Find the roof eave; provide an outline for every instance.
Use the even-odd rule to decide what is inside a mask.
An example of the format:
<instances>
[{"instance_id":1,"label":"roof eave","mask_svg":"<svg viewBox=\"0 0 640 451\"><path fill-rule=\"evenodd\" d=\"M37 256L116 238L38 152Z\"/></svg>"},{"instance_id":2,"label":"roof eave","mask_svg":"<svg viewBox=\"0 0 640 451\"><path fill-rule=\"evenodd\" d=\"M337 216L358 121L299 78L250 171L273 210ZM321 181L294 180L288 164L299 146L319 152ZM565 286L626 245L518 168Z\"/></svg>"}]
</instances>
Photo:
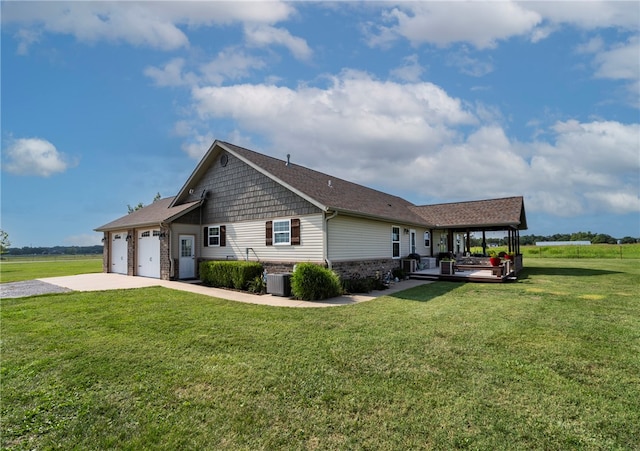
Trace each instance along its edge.
<instances>
[{"instance_id":1,"label":"roof eave","mask_svg":"<svg viewBox=\"0 0 640 451\"><path fill-rule=\"evenodd\" d=\"M442 229L461 229L475 231L494 229L496 230L512 228L516 229L520 229L520 223L501 223L479 224L437 224L432 227Z\"/></svg>"},{"instance_id":2,"label":"roof eave","mask_svg":"<svg viewBox=\"0 0 640 451\"><path fill-rule=\"evenodd\" d=\"M198 201L194 201L189 207L163 219L150 221L137 222L121 225L114 224L113 226L109 226L111 222L93 230L99 232L104 232L118 230L137 228L150 227L167 223L170 223L182 216L202 205L203 199Z\"/></svg>"}]
</instances>

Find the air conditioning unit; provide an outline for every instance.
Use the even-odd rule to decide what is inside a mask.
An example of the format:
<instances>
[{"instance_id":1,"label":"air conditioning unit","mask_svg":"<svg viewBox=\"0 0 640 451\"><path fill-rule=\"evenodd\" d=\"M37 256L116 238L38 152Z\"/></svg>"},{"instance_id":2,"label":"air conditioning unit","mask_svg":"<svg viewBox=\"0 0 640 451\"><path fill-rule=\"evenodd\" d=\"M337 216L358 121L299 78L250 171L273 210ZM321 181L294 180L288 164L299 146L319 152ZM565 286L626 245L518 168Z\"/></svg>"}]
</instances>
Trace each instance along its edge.
<instances>
[{"instance_id":1,"label":"air conditioning unit","mask_svg":"<svg viewBox=\"0 0 640 451\"><path fill-rule=\"evenodd\" d=\"M277 296L282 296L287 297L291 296L291 286L290 281L291 273L282 273L280 274L267 274L267 293Z\"/></svg>"}]
</instances>

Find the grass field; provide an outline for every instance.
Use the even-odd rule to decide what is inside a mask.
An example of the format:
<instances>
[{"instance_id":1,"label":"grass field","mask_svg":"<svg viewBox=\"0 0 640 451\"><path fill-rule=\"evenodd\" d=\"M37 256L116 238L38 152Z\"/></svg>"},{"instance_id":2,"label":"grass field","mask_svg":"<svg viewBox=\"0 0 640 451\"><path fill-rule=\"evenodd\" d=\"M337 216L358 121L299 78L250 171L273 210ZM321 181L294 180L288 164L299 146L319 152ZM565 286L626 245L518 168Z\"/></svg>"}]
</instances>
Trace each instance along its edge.
<instances>
[{"instance_id":1,"label":"grass field","mask_svg":"<svg viewBox=\"0 0 640 451\"><path fill-rule=\"evenodd\" d=\"M529 259L519 281L511 284L466 284L439 282L352 306L323 309L277 308L243 304L160 288L91 293L74 293L2 300L2 447L9 449L425 449L638 449L640 445L640 260L590 259Z\"/></svg>"},{"instance_id":2,"label":"grass field","mask_svg":"<svg viewBox=\"0 0 640 451\"><path fill-rule=\"evenodd\" d=\"M640 243L634 244L615 245L607 244L594 244L586 246L566 246L521 246L521 252L524 258L567 258L571 259L588 258L604 258L627 259L640 259ZM490 249L498 252L503 251L507 252L507 247L503 246ZM472 253L482 253L482 247L472 247Z\"/></svg>"},{"instance_id":3,"label":"grass field","mask_svg":"<svg viewBox=\"0 0 640 451\"><path fill-rule=\"evenodd\" d=\"M640 259L640 243L634 244L615 245L607 244L594 244L586 246L522 246L521 251L525 258L610 258L633 259Z\"/></svg>"},{"instance_id":4,"label":"grass field","mask_svg":"<svg viewBox=\"0 0 640 451\"><path fill-rule=\"evenodd\" d=\"M64 276L88 273L102 272L102 256L88 256L84 258L62 259L43 256L40 260L33 260L29 258L18 258L7 261L0 262L0 283L4 283L35 279L38 278Z\"/></svg>"}]
</instances>

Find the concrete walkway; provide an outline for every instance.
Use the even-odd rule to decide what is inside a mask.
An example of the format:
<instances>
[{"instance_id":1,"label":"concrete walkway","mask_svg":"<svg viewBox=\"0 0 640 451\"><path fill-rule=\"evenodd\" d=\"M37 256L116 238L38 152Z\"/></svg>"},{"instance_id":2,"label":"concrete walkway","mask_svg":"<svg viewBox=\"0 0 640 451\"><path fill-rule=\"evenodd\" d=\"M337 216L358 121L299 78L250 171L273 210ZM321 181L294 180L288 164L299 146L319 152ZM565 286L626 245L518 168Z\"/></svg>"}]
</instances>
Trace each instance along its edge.
<instances>
[{"instance_id":1,"label":"concrete walkway","mask_svg":"<svg viewBox=\"0 0 640 451\"><path fill-rule=\"evenodd\" d=\"M44 278L38 280L45 283L75 291L98 291L118 289L127 289L160 286L167 288L201 294L218 298L247 303L284 307L301 307L312 308L348 305L366 301L429 283L423 280L408 280L392 284L388 290L374 291L368 294L343 296L322 301L304 301L270 295L257 295L245 292L214 288L182 281L168 281L150 278L128 276L110 273L95 273L71 276Z\"/></svg>"}]
</instances>

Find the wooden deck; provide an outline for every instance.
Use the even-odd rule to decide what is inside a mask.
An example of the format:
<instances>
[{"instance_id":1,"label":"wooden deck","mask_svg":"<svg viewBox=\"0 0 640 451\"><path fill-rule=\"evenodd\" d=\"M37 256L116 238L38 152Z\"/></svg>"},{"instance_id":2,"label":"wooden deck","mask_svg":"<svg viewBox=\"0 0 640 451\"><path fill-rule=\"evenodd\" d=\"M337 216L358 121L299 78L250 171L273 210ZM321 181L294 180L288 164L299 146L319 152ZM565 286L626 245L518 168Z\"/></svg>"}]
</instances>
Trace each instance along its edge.
<instances>
[{"instance_id":1,"label":"wooden deck","mask_svg":"<svg viewBox=\"0 0 640 451\"><path fill-rule=\"evenodd\" d=\"M492 269L486 269L483 267L476 269L472 269L465 265L463 268L458 269L452 274L441 274L440 267L418 270L409 274L410 278L414 279L433 280L440 280L466 282L500 283L514 281L518 279L514 270L507 274L501 275L494 275Z\"/></svg>"}]
</instances>

